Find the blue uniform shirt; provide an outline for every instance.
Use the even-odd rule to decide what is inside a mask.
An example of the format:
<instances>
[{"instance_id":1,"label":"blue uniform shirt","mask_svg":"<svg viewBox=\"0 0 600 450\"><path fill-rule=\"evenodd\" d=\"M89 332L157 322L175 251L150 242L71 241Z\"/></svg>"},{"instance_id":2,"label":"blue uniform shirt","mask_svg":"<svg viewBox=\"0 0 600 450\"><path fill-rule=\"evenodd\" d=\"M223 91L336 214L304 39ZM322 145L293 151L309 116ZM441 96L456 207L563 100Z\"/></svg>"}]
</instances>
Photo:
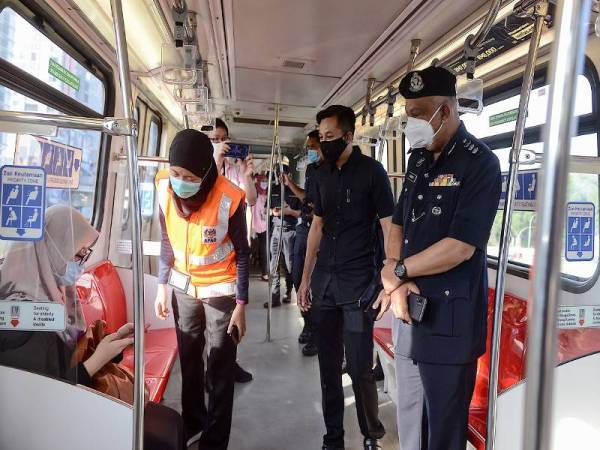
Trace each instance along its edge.
<instances>
[{"instance_id":1,"label":"blue uniform shirt","mask_svg":"<svg viewBox=\"0 0 600 450\"><path fill-rule=\"evenodd\" d=\"M487 311L487 266L486 247L497 210L501 191L501 176L498 158L482 142L466 131L462 125L436 161L426 149L413 150L408 163L404 185L394 215L393 222L403 227L404 238L402 260L416 254L445 238L453 238L474 246L476 250L471 258L445 273L414 279L422 294L429 299L424 319L420 324L409 325L395 320L395 344L397 353L420 362L446 364L464 364L472 362L485 352Z\"/></svg>"}]
</instances>

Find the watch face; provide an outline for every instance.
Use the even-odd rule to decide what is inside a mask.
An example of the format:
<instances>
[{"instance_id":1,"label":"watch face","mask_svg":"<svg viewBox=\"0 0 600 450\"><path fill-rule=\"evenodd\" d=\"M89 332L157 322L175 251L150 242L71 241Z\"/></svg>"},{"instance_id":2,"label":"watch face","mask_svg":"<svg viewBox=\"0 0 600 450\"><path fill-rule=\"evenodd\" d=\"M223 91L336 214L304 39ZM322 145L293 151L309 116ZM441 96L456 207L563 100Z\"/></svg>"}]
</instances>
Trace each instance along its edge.
<instances>
[{"instance_id":1,"label":"watch face","mask_svg":"<svg viewBox=\"0 0 600 450\"><path fill-rule=\"evenodd\" d=\"M404 264L400 263L398 263L395 269L395 273L398 278L402 278L405 276L406 270Z\"/></svg>"}]
</instances>

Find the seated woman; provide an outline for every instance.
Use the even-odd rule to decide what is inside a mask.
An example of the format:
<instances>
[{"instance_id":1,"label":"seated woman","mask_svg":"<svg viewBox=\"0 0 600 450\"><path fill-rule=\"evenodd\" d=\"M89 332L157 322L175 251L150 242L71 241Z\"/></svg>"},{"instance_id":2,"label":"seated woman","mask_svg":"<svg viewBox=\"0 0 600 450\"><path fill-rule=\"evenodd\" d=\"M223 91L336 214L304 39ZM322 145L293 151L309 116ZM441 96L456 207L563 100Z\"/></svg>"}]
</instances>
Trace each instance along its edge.
<instances>
[{"instance_id":1,"label":"seated woman","mask_svg":"<svg viewBox=\"0 0 600 450\"><path fill-rule=\"evenodd\" d=\"M72 368L70 362L78 340L85 334L86 327L77 296L75 284L83 272L85 263L90 256L99 234L79 212L68 206L56 205L47 209L44 238L34 242L13 242L0 269L0 301L18 301L57 302L65 305L67 329L63 332L39 331L0 331L0 364L92 387L92 377L103 367L121 354L125 348L133 344L133 323L126 324L115 333L107 335L98 345L95 351L88 359ZM149 403L145 411L145 448L149 450L158 449L169 449L180 450L184 448L182 420L178 413L165 406Z\"/></svg>"}]
</instances>

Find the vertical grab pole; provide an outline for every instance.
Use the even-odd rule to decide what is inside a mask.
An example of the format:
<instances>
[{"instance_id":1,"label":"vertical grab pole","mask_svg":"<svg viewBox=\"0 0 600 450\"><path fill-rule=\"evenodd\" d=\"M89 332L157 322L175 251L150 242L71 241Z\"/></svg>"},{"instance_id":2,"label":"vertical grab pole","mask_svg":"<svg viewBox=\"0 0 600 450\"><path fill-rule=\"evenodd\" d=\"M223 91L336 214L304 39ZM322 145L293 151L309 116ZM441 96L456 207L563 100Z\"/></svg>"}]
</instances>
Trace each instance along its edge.
<instances>
[{"instance_id":1,"label":"vertical grab pole","mask_svg":"<svg viewBox=\"0 0 600 450\"><path fill-rule=\"evenodd\" d=\"M136 136L133 134L126 136L127 163L129 176L130 208L132 220L132 264L134 308L134 333L135 341L134 345L135 359L134 388L134 400L133 409L134 417L133 450L143 450L144 444L143 434L144 428L143 420L144 416L144 320L144 280L142 260L141 216L138 175L138 169ZM133 120L132 98L127 45L122 5L121 0L111 0L111 8L115 34L116 48L124 118Z\"/></svg>"},{"instance_id":2,"label":"vertical grab pole","mask_svg":"<svg viewBox=\"0 0 600 450\"><path fill-rule=\"evenodd\" d=\"M564 214L571 137L576 128L574 109L578 74L582 72L588 24L591 11L591 0L564 0L558 3L556 19L557 35L552 54L550 102L544 135L544 157L541 183L542 193L536 209L537 218L536 245L533 281L533 301L529 306L529 318L526 391L525 402L523 450L545 450L551 448L553 388L555 364L556 338L556 312L560 290L560 269L563 238Z\"/></svg>"},{"instance_id":3,"label":"vertical grab pole","mask_svg":"<svg viewBox=\"0 0 600 450\"><path fill-rule=\"evenodd\" d=\"M267 323L266 338L267 342L271 342L272 295L273 274L271 271L271 259L270 248L271 234L270 223L271 201L272 185L274 165L275 150L278 145L279 121L279 115L280 107L277 103L275 114L274 128L273 141L270 158L267 199L267 216L266 247L267 262L269 273L267 304Z\"/></svg>"},{"instance_id":4,"label":"vertical grab pole","mask_svg":"<svg viewBox=\"0 0 600 450\"><path fill-rule=\"evenodd\" d=\"M533 83L536 62L541 38L548 9L548 4L545 0L536 4L533 14L535 21L534 30L530 40L529 55L524 75L521 89L519 109L510 157L508 177L507 191L502 220L499 260L495 288L494 318L493 327L491 356L489 376L486 450L493 450L495 445L498 386L498 377L505 283L505 279L508 262L508 254L510 243L510 234L515 193L515 188L519 164L519 157L522 147L529 99Z\"/></svg>"}]
</instances>

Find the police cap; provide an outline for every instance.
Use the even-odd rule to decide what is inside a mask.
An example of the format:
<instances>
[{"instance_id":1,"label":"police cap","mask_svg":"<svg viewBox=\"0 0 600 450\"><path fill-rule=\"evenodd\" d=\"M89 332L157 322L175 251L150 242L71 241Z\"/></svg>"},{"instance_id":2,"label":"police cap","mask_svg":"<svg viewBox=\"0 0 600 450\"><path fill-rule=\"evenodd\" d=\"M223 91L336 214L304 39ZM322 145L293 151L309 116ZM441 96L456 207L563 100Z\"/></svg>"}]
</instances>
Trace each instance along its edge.
<instances>
[{"instance_id":1,"label":"police cap","mask_svg":"<svg viewBox=\"0 0 600 450\"><path fill-rule=\"evenodd\" d=\"M399 90L402 96L407 99L413 99L434 96L439 96L456 97L456 76L451 72L444 68L438 67L429 67L425 69L409 72L402 80L399 86Z\"/></svg>"}]
</instances>

